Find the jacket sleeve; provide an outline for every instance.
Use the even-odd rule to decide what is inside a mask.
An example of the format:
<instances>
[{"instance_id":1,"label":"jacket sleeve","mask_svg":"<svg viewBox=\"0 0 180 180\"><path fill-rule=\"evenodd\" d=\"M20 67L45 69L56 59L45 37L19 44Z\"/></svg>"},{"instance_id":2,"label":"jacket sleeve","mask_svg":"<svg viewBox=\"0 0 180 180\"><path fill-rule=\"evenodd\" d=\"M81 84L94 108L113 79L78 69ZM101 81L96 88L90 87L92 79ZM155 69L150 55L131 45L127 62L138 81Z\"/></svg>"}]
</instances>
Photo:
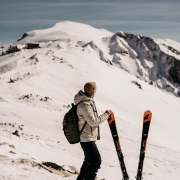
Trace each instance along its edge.
<instances>
[{"instance_id":1,"label":"jacket sleeve","mask_svg":"<svg viewBox=\"0 0 180 180\"><path fill-rule=\"evenodd\" d=\"M96 116L94 111L92 107L89 103L82 103L81 113L86 121L87 121L88 124L93 127L94 126L96 126L100 124L106 120L108 119L108 114L106 113L104 113L98 117Z\"/></svg>"}]
</instances>

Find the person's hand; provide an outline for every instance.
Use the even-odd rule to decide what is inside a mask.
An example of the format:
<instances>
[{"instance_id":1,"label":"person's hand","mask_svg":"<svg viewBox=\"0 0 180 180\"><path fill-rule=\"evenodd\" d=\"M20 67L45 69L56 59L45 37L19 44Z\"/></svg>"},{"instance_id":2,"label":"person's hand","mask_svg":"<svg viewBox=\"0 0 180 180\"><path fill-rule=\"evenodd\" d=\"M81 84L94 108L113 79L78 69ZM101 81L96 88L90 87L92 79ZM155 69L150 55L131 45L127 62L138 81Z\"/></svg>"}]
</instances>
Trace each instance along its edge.
<instances>
[{"instance_id":1,"label":"person's hand","mask_svg":"<svg viewBox=\"0 0 180 180\"><path fill-rule=\"evenodd\" d=\"M104 112L108 114L109 117L112 113L112 111L111 110L107 110Z\"/></svg>"}]
</instances>

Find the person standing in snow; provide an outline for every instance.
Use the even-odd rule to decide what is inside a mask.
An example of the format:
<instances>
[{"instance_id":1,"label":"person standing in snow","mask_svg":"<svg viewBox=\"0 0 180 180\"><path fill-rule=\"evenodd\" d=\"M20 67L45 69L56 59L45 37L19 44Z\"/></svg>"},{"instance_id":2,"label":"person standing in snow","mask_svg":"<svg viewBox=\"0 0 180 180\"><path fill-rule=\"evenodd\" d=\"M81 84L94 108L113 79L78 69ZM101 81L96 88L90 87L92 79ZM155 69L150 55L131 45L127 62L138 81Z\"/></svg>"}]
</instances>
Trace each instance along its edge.
<instances>
[{"instance_id":1,"label":"person standing in snow","mask_svg":"<svg viewBox=\"0 0 180 180\"><path fill-rule=\"evenodd\" d=\"M81 90L76 94L74 98L75 104L77 104L81 102L77 107L77 113L79 120L78 124L80 132L84 125L84 128L80 136L80 142L82 149L83 149L85 158L81 168L80 173L77 178L77 180L94 180L98 171L99 168L100 170L101 161L101 157L95 142L100 139L100 133L99 124L103 123L104 121L108 119L108 118L112 112L111 110L106 110L102 115L98 116L96 107L93 98L96 92L96 83L92 82L89 82L84 85L84 92Z\"/></svg>"}]
</instances>

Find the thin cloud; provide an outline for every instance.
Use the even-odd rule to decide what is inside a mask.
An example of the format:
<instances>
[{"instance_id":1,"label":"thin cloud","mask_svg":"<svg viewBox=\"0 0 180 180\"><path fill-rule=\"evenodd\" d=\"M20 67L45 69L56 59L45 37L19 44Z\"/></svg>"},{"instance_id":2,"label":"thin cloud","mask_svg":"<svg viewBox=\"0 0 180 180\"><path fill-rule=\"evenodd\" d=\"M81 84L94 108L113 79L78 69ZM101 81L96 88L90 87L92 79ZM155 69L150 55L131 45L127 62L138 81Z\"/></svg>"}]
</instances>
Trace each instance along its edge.
<instances>
[{"instance_id":1,"label":"thin cloud","mask_svg":"<svg viewBox=\"0 0 180 180\"><path fill-rule=\"evenodd\" d=\"M167 27L173 27L180 26L180 22L176 22L162 21L156 21L158 20L152 21L145 21L141 20L137 21L119 20L87 20L85 21L79 21L79 22L87 24L90 24L94 26L100 26L98 27L109 26L127 25L135 26L133 25L140 26L150 26L162 27L162 28ZM0 25L2 26L3 25L28 25L32 24L33 25L42 24L46 25L55 23L54 24L61 21L58 19L39 19L31 20L33 19L28 20L22 19L23 20L19 20L13 21L15 20L4 21L0 21Z\"/></svg>"},{"instance_id":2,"label":"thin cloud","mask_svg":"<svg viewBox=\"0 0 180 180\"><path fill-rule=\"evenodd\" d=\"M2 2L0 8L0 23L1 31L0 38L6 35L5 31L15 33L14 29L15 30L24 33L24 30L41 29L51 27L58 22L66 20L72 21L79 22L91 25L97 28L104 28L112 32L116 32L120 30L127 31L135 32L139 32L144 31L144 33L154 30L161 30L161 33L167 32L170 30L174 32L174 36L179 36L179 33L174 30L176 29L180 30L180 13L179 9L180 5L180 2L176 0L171 1L171 2L164 0L165 3L153 1L149 2L145 0L138 0L135 2L132 0L127 0L126 2L121 0L103 1L98 1L93 0L87 2L79 0L73 1L52 0L51 2L46 0L41 1L39 0L33 0L26 2L23 0L19 0L20 3L11 0L12 3ZM169 38L173 34L169 32Z\"/></svg>"},{"instance_id":3,"label":"thin cloud","mask_svg":"<svg viewBox=\"0 0 180 180\"><path fill-rule=\"evenodd\" d=\"M22 19L24 20L19 20L13 21L15 20L4 21L0 21L0 26L17 26L22 25L20 26L25 25L48 25L53 23L56 24L57 22L57 20L52 20L38 19L28 20Z\"/></svg>"},{"instance_id":4,"label":"thin cloud","mask_svg":"<svg viewBox=\"0 0 180 180\"><path fill-rule=\"evenodd\" d=\"M180 26L180 22L176 22L162 21L145 21L141 20L137 21L129 21L125 20L127 21L121 20L90 20L86 21L82 21L80 22L90 24L92 25L101 27L99 26L116 26L121 25L140 26L138 27L143 26L151 26L155 28L160 27L164 28L165 27L175 27Z\"/></svg>"}]
</instances>

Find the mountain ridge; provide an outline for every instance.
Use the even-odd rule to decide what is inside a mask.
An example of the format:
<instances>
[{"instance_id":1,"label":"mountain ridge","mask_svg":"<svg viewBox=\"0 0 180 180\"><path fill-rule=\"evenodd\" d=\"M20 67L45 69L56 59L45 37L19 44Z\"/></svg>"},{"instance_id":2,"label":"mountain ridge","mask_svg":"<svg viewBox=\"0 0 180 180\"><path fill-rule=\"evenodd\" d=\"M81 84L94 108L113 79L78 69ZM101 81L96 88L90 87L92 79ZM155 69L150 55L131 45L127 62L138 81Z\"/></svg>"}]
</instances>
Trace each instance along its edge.
<instances>
[{"instance_id":1,"label":"mountain ridge","mask_svg":"<svg viewBox=\"0 0 180 180\"><path fill-rule=\"evenodd\" d=\"M178 97L180 94L180 43L167 39L153 39L153 38L124 32L120 31L114 34L106 30L102 29L100 30L92 27L92 26L80 23L68 21L65 21L57 23L52 27L47 29L41 30L36 30L24 33L21 39L19 39L14 45L29 43L48 43L59 42L71 41L80 46L88 53L92 54L95 57L105 62L123 69L132 74L144 80L149 83L162 89L172 93ZM15 65L13 64L8 66L11 70ZM8 69L6 66L3 69ZM3 70L1 70L1 72L6 72Z\"/></svg>"},{"instance_id":2,"label":"mountain ridge","mask_svg":"<svg viewBox=\"0 0 180 180\"><path fill-rule=\"evenodd\" d=\"M175 48L168 45L166 45L166 41L161 40L160 43L158 40L148 37L122 32L118 32L111 37L100 40L96 40L89 43L84 46L87 50L89 52L100 58L101 60L119 67L124 69L130 73L141 78L150 83L154 82L159 88L164 89L173 93L179 95L180 79L180 63L180 54L178 49L180 46ZM101 44L104 43L105 48L98 44ZM91 51L97 52L95 53Z\"/></svg>"}]
</instances>

